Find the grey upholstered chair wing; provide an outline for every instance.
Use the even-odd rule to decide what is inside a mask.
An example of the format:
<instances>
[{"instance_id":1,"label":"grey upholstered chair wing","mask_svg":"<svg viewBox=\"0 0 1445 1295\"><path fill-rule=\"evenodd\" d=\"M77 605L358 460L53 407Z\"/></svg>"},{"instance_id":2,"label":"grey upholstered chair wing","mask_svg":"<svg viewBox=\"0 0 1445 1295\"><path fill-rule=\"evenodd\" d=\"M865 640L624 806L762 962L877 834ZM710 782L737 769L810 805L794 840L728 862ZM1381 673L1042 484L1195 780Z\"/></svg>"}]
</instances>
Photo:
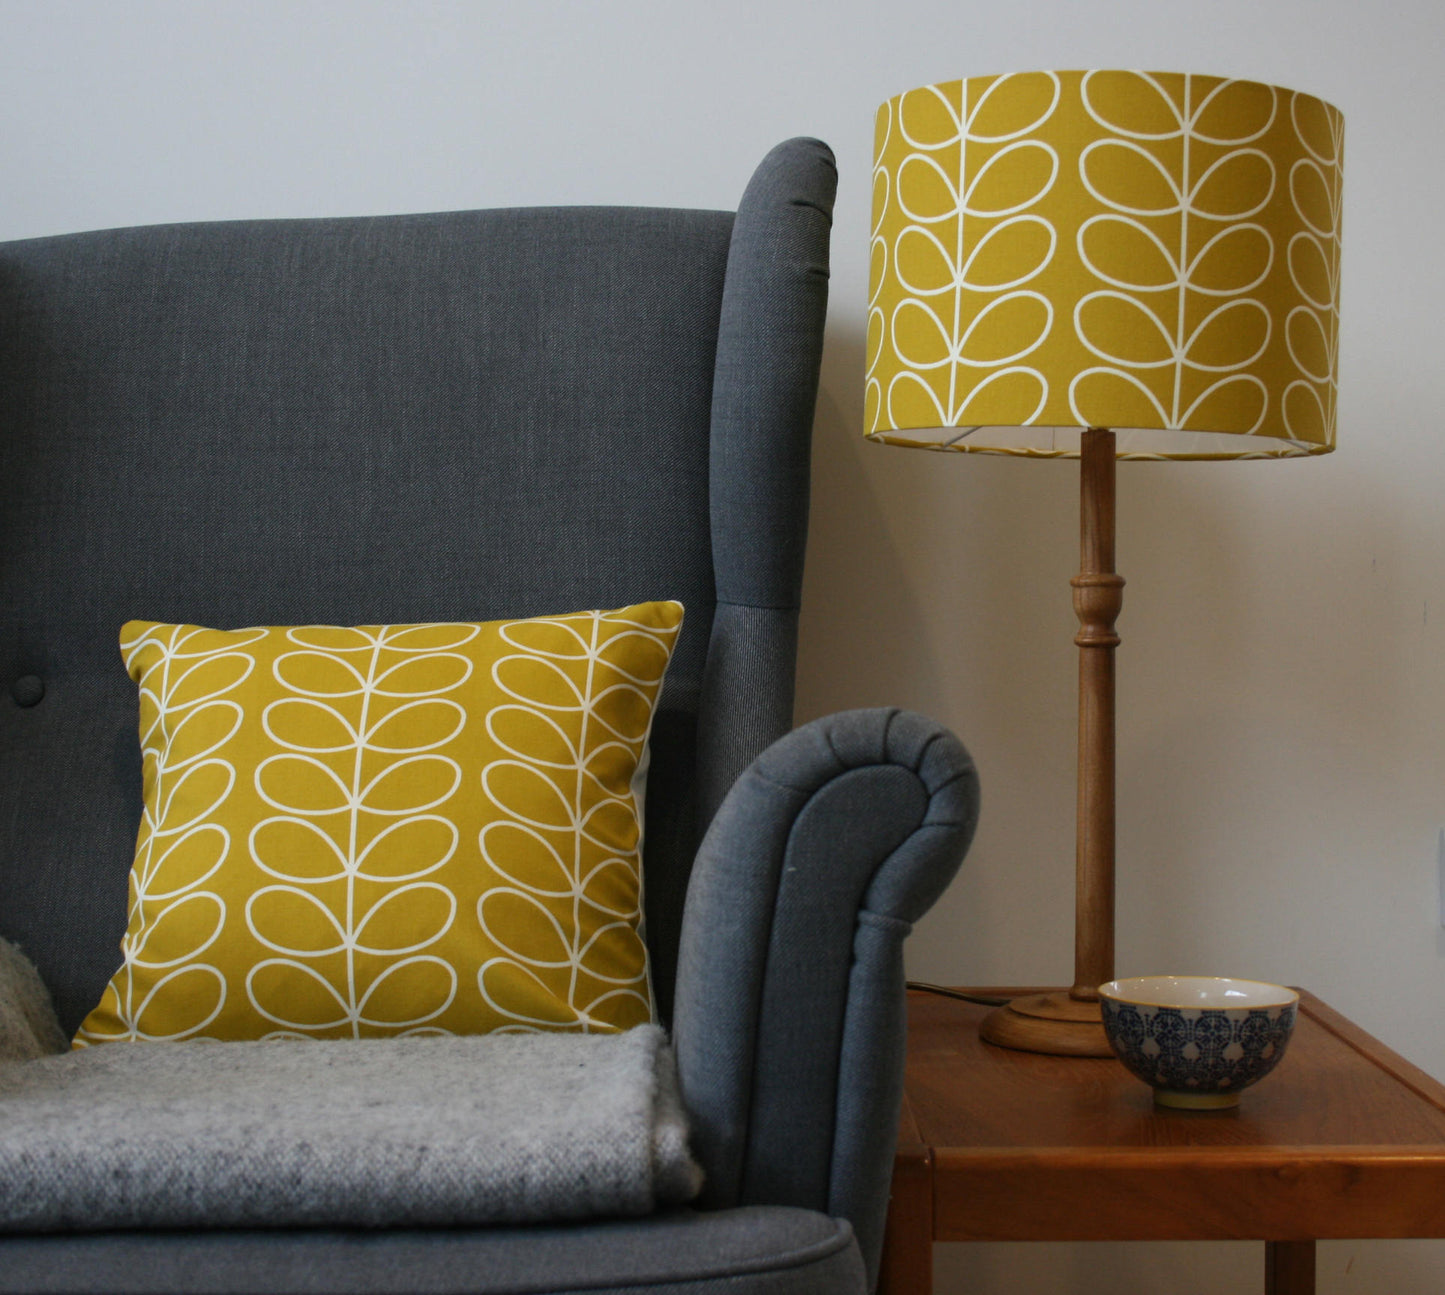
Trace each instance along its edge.
<instances>
[{"instance_id":1,"label":"grey upholstered chair wing","mask_svg":"<svg viewBox=\"0 0 1445 1295\"><path fill-rule=\"evenodd\" d=\"M674 1028L682 1083L708 1185L697 1207L640 1219L514 1229L75 1232L0 1237L0 1291L864 1291L876 1273L901 1075L902 937L952 877L972 835L978 787L968 756L946 730L899 711L851 712L788 734L807 513L809 444L825 313L834 163L824 144L794 139L768 154L734 213L636 208L546 208L376 218L214 223L113 230L0 245L0 670L0 932L33 957L72 1031L114 972L141 799L135 694L115 647L119 626L132 617L220 625L480 620L676 597L688 614L653 730L646 827L647 937L660 1013Z\"/></svg>"}]
</instances>

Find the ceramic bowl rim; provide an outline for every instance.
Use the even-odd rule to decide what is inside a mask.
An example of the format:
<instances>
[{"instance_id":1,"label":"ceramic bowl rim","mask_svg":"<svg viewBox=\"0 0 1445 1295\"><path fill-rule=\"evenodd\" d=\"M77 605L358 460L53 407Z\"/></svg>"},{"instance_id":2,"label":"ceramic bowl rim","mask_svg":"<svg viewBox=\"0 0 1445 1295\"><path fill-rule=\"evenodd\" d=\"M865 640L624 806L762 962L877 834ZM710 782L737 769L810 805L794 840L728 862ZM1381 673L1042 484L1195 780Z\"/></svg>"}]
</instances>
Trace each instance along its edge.
<instances>
[{"instance_id":1,"label":"ceramic bowl rim","mask_svg":"<svg viewBox=\"0 0 1445 1295\"><path fill-rule=\"evenodd\" d=\"M1293 1006L1299 1003L1299 993L1289 987L1273 983L1237 977L1177 975L1171 974L1129 977L1112 980L1098 987L1099 996L1118 1003L1145 1007L1184 1010L1238 1012ZM1229 1004L1210 1004L1195 1002L1164 1001L1162 996L1147 999L1136 996L1141 982L1157 982L1161 981L1190 982L1219 985L1232 984L1274 991L1278 995L1270 1001Z\"/></svg>"}]
</instances>

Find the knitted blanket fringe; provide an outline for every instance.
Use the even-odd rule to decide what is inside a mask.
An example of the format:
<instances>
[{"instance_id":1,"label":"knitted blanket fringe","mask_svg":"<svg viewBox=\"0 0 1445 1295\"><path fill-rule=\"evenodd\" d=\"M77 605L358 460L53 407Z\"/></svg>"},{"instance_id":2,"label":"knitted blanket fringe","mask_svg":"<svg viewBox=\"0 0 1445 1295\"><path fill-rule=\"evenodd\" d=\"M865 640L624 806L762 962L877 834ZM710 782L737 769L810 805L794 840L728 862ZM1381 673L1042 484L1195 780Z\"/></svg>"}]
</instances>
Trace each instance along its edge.
<instances>
[{"instance_id":1,"label":"knitted blanket fringe","mask_svg":"<svg viewBox=\"0 0 1445 1295\"><path fill-rule=\"evenodd\" d=\"M673 1059L662 1030L651 1025L612 1035L549 1034L284 1042L115 1043L27 1060L24 1047L0 1053L0 1231L165 1227L487 1225L643 1214L696 1196L703 1176L690 1154ZM0 1043L5 1036L7 954L0 950ZM52 1046L59 1030L38 1035Z\"/></svg>"}]
</instances>

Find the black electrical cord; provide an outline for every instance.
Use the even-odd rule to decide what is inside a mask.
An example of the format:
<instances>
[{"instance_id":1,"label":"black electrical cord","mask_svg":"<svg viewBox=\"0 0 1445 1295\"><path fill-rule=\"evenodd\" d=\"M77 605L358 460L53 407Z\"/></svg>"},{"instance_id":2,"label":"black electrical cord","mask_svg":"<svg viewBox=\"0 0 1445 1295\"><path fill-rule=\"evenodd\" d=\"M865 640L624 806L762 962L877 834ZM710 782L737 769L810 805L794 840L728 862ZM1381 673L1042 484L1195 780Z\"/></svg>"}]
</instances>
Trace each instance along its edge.
<instances>
[{"instance_id":1,"label":"black electrical cord","mask_svg":"<svg viewBox=\"0 0 1445 1295\"><path fill-rule=\"evenodd\" d=\"M972 994L955 989L926 982L910 980L906 982L906 988L922 991L986 1006L1006 1006L1011 1000L1007 998Z\"/></svg>"}]
</instances>

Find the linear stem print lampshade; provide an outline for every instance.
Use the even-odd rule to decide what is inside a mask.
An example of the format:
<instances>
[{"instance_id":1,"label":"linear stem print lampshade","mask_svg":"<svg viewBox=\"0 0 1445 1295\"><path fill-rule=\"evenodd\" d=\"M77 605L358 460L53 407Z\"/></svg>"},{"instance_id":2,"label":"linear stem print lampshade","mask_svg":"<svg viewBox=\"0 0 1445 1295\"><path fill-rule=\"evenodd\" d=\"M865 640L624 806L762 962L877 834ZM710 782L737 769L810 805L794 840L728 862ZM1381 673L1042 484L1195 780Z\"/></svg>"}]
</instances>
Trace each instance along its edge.
<instances>
[{"instance_id":1,"label":"linear stem print lampshade","mask_svg":"<svg viewBox=\"0 0 1445 1295\"><path fill-rule=\"evenodd\" d=\"M1211 76L1121 71L1064 71L976 77L913 89L882 104L876 122L865 431L873 439L932 448L1056 457L1078 455L1081 428L1115 428L1120 458L1225 458L1312 455L1334 448L1340 251L1342 116L1321 99L1272 86Z\"/></svg>"}]
</instances>

